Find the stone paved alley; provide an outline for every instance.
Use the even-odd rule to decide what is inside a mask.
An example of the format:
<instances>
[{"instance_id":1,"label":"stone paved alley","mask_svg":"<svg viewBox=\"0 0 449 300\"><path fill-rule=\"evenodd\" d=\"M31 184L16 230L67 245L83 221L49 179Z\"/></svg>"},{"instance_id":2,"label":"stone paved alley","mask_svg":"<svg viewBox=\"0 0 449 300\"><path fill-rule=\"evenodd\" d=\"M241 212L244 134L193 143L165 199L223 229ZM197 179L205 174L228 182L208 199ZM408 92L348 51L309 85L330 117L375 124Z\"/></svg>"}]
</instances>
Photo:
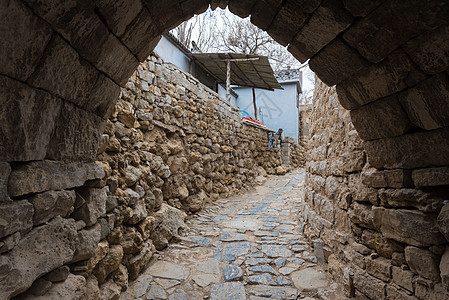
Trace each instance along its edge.
<instances>
[{"instance_id":1,"label":"stone paved alley","mask_svg":"<svg viewBox=\"0 0 449 300\"><path fill-rule=\"evenodd\" d=\"M330 279L317 263L316 258L302 237L297 215L298 211L296 203L302 199L301 191L304 181L304 169L298 169L284 176L274 176L251 192L216 201L197 214L192 215L188 223L190 230L179 242L154 255L149 267L137 280L130 284L128 289L120 299L266 299L335 299L336 284L331 284Z\"/></svg>"}]
</instances>

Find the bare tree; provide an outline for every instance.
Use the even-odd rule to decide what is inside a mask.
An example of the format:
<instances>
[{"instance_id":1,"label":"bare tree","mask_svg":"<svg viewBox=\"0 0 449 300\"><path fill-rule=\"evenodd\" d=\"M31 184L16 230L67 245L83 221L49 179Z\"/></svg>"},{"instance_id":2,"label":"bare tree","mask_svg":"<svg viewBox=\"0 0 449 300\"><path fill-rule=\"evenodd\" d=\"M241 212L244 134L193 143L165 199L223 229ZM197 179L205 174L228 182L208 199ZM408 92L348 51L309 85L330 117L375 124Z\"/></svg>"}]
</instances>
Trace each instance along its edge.
<instances>
[{"instance_id":1,"label":"bare tree","mask_svg":"<svg viewBox=\"0 0 449 300\"><path fill-rule=\"evenodd\" d=\"M286 50L286 48L279 44L264 31L252 24L248 18L242 19L232 14L226 10L219 10L213 11L209 8L204 14L194 16L192 19L184 22L176 28L171 31L185 46L191 49L193 40L202 52L227 52L263 55L268 57L274 71L278 71L290 67L294 67L299 65L298 61Z\"/></svg>"}]
</instances>

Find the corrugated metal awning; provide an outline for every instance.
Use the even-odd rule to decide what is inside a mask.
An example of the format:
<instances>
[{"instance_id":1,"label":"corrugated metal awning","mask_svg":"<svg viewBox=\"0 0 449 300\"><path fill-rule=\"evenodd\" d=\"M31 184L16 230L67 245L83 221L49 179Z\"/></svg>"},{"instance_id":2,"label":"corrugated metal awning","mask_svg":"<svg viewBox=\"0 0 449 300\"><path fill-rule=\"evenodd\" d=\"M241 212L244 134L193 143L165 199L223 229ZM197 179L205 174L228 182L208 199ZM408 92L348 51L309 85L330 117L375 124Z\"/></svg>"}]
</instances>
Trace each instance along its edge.
<instances>
[{"instance_id":1,"label":"corrugated metal awning","mask_svg":"<svg viewBox=\"0 0 449 300\"><path fill-rule=\"evenodd\" d=\"M268 90L283 89L275 78L267 57L256 55L229 53L193 53L191 54L195 61L214 77L219 83L226 83L227 71L227 62L231 60L231 84L241 86L253 87Z\"/></svg>"}]
</instances>

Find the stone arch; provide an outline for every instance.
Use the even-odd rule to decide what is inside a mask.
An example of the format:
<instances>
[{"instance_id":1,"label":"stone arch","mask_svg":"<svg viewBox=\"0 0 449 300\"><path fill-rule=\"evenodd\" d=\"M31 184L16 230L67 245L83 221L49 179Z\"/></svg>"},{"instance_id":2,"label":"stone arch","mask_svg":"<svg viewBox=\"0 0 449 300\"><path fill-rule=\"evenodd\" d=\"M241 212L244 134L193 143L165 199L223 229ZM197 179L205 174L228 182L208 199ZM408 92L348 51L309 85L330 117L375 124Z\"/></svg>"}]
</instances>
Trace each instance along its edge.
<instances>
[{"instance_id":1,"label":"stone arch","mask_svg":"<svg viewBox=\"0 0 449 300\"><path fill-rule=\"evenodd\" d=\"M449 164L446 152L449 141L446 127L449 122L448 98L449 82L447 70L449 63L447 46L449 5L446 1L391 1L320 0L210 1L149 1L77 1L63 4L58 1L2 1L1 18L3 33L1 73L1 92L4 99L2 141L0 148L0 161L26 161L46 159L63 160L93 160L105 118L112 108L119 89L141 61L147 57L157 42L160 35L208 7L227 7L239 17L251 16L251 21L288 48L301 63L310 58L310 66L325 84L336 85L342 106L350 110L353 122L365 144L373 166L380 168L409 168ZM412 154L417 151L428 154L417 157Z\"/></svg>"}]
</instances>

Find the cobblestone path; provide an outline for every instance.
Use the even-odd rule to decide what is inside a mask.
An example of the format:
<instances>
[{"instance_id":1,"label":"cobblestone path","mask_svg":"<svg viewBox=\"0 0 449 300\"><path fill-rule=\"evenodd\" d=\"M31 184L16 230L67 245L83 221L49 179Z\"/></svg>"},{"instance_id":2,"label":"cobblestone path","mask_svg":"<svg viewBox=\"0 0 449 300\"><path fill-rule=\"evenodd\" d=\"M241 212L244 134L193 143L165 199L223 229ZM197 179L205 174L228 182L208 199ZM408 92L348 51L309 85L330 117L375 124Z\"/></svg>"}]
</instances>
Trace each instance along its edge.
<instances>
[{"instance_id":1,"label":"cobblestone path","mask_svg":"<svg viewBox=\"0 0 449 300\"><path fill-rule=\"evenodd\" d=\"M302 189L304 178L304 169L298 169L284 176L273 176L252 192L216 201L197 214L192 216L188 223L190 231L181 241L154 255L148 269L135 281L131 283L126 293L120 299L168 299L172 300L191 299L237 299L340 299L334 295L336 287L316 262L316 258L302 238L301 229L297 223L298 215L297 203L302 199Z\"/></svg>"}]
</instances>

